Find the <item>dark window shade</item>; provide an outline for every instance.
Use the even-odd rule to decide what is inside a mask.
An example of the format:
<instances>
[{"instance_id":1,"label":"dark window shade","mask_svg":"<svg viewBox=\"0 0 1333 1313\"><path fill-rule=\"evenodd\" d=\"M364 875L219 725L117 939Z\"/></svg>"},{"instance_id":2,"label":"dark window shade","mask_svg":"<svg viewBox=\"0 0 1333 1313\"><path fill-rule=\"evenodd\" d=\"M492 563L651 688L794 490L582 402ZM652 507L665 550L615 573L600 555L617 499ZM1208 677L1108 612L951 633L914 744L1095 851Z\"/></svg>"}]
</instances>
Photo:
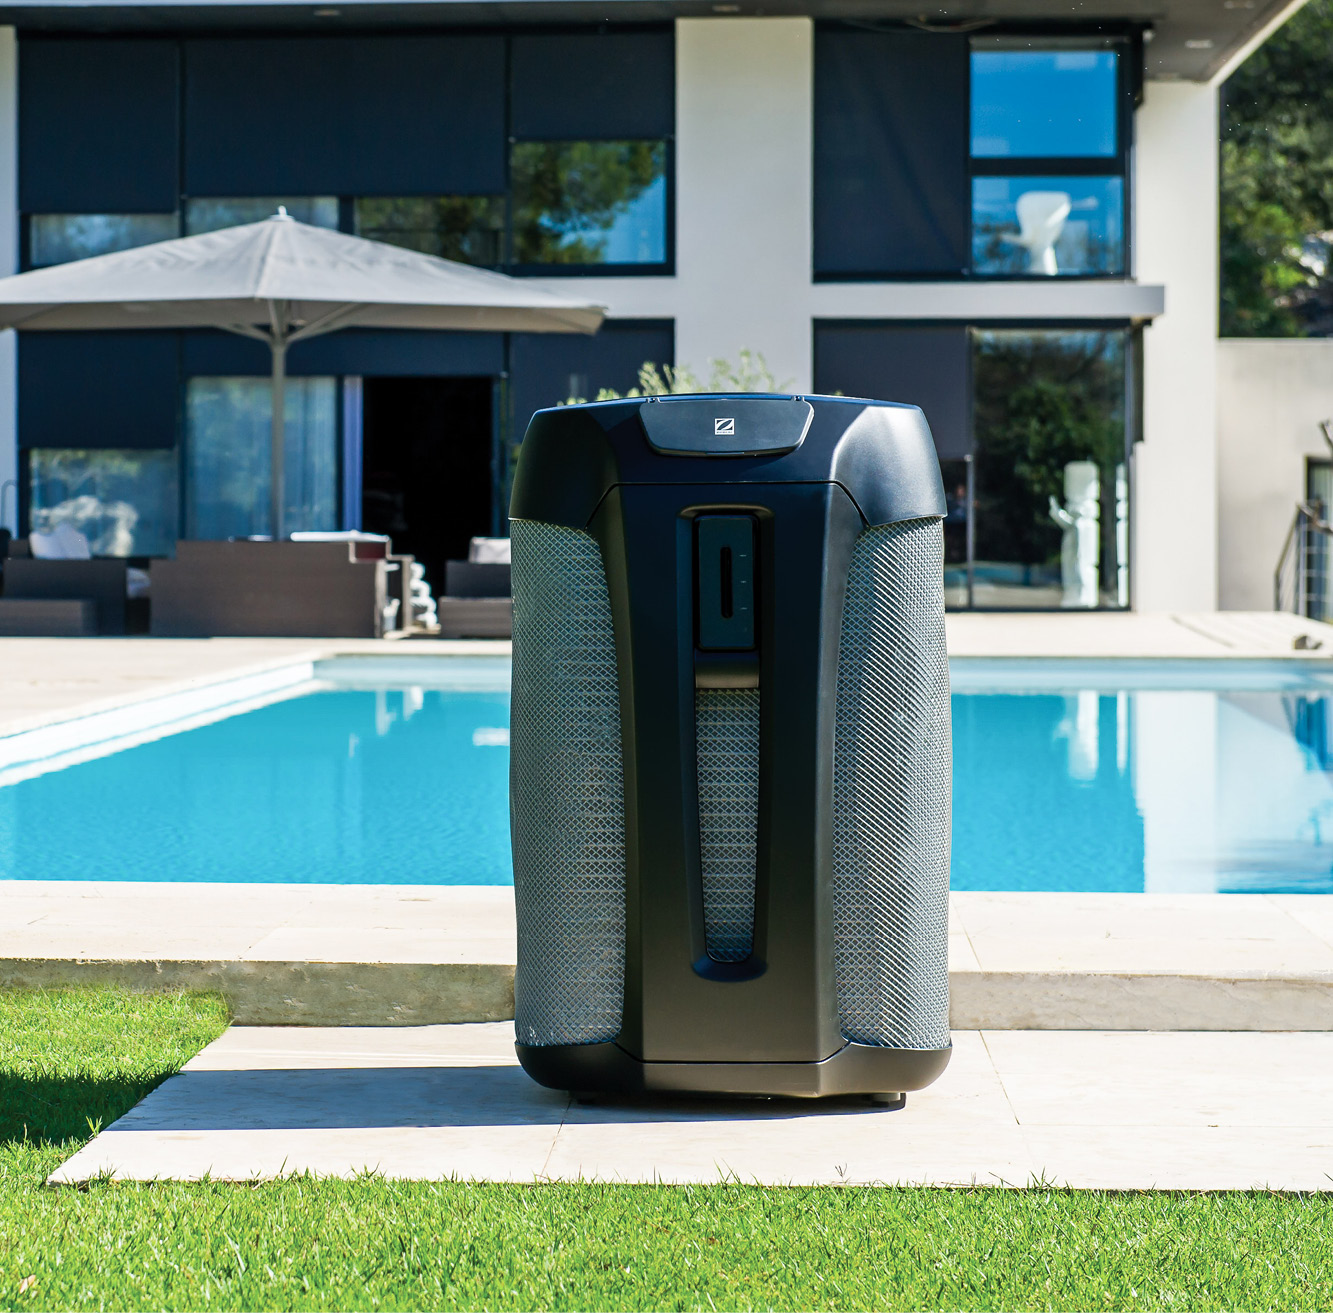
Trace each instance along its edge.
<instances>
[{"instance_id":1,"label":"dark window shade","mask_svg":"<svg viewBox=\"0 0 1333 1313\"><path fill-rule=\"evenodd\" d=\"M18 421L20 445L25 448L120 449L170 448L176 445L179 398L177 334L171 332L129 331L125 332L37 332L20 334L18 346Z\"/></svg>"},{"instance_id":2,"label":"dark window shade","mask_svg":"<svg viewBox=\"0 0 1333 1313\"><path fill-rule=\"evenodd\" d=\"M572 393L594 401L600 388L612 388L622 393L638 386L638 373L643 363L674 364L674 325L673 321L607 320L596 335L554 334L515 334L511 340L511 391L514 440L521 440L534 411L563 403Z\"/></svg>"},{"instance_id":3,"label":"dark window shade","mask_svg":"<svg viewBox=\"0 0 1333 1313\"><path fill-rule=\"evenodd\" d=\"M421 377L499 376L504 370L503 334L438 331L349 329L300 342L289 348L288 369L295 376L343 375ZM272 370L270 353L263 343L224 332L195 331L184 335L184 372L187 377L266 375Z\"/></svg>"},{"instance_id":4,"label":"dark window shade","mask_svg":"<svg viewBox=\"0 0 1333 1313\"><path fill-rule=\"evenodd\" d=\"M186 192L194 196L487 194L505 189L504 44L499 36L194 39L185 43L186 111Z\"/></svg>"},{"instance_id":5,"label":"dark window shade","mask_svg":"<svg viewBox=\"0 0 1333 1313\"><path fill-rule=\"evenodd\" d=\"M19 44L19 206L30 213L123 213L175 211L178 205L179 50L170 40L44 39L23 36Z\"/></svg>"},{"instance_id":6,"label":"dark window shade","mask_svg":"<svg viewBox=\"0 0 1333 1313\"><path fill-rule=\"evenodd\" d=\"M814 336L814 380L816 392L920 405L927 418L941 459L959 458L971 452L970 348L968 330L963 326L906 326L875 324L816 324Z\"/></svg>"},{"instance_id":7,"label":"dark window shade","mask_svg":"<svg viewBox=\"0 0 1333 1313\"><path fill-rule=\"evenodd\" d=\"M825 275L959 275L969 260L968 88L969 48L967 37L952 34L880 33L820 29L816 36L814 98L814 272Z\"/></svg>"},{"instance_id":8,"label":"dark window shade","mask_svg":"<svg viewBox=\"0 0 1333 1313\"><path fill-rule=\"evenodd\" d=\"M668 137L674 133L674 34L669 30L634 33L591 33L567 35L518 35L512 39L512 132L519 139L546 140L621 140Z\"/></svg>"}]
</instances>

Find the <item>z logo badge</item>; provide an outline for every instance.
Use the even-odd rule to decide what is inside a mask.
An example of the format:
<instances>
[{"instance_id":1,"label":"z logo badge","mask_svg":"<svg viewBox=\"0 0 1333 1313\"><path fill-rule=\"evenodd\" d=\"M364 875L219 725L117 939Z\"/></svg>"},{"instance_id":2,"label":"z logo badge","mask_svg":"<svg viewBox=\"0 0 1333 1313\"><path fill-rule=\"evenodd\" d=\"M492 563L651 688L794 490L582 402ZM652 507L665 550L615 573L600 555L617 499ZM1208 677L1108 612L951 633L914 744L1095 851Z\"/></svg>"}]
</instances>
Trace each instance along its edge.
<instances>
[{"instance_id":1,"label":"z logo badge","mask_svg":"<svg viewBox=\"0 0 1333 1313\"><path fill-rule=\"evenodd\" d=\"M735 418L716 418L714 422L714 432L715 436L731 436L735 434Z\"/></svg>"}]
</instances>

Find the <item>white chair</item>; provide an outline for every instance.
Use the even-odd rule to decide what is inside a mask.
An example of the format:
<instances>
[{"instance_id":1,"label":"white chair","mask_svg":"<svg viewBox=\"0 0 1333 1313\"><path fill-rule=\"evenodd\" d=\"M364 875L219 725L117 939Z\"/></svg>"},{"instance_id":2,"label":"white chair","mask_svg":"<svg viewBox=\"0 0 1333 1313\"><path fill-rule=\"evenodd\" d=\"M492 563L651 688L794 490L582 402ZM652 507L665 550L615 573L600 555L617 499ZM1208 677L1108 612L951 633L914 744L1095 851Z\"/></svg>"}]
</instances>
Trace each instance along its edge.
<instances>
[{"instance_id":1,"label":"white chair","mask_svg":"<svg viewBox=\"0 0 1333 1313\"><path fill-rule=\"evenodd\" d=\"M1028 252L1028 273L1052 276L1058 273L1057 259L1054 247L1062 234L1071 209L1071 197L1067 192L1047 191L1029 191L1018 195L1015 206L1019 227L1019 234L1002 234L1003 240Z\"/></svg>"}]
</instances>

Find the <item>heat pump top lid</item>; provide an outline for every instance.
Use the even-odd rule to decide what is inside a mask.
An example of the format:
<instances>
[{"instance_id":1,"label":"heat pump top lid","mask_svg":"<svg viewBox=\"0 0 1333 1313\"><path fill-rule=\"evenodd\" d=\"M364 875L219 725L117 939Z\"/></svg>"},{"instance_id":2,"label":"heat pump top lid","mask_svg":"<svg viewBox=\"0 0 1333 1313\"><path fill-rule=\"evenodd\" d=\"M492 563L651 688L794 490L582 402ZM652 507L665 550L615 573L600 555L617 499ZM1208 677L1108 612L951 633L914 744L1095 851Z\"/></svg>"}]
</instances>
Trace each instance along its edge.
<instances>
[{"instance_id":1,"label":"heat pump top lid","mask_svg":"<svg viewBox=\"0 0 1333 1313\"><path fill-rule=\"evenodd\" d=\"M749 456L786 453L800 446L808 431L813 417L813 406L802 398L790 396L703 396L650 398L639 408L639 418L650 446L661 454L687 456Z\"/></svg>"},{"instance_id":2,"label":"heat pump top lid","mask_svg":"<svg viewBox=\"0 0 1333 1313\"><path fill-rule=\"evenodd\" d=\"M946 503L934 443L921 409L910 405L831 397L731 393L657 398L629 398L548 409L535 413L523 441L514 480L510 516L583 529L614 487L679 485L701 488L698 496L717 504L733 502L725 486L736 485L735 497L748 502L764 498L763 485L828 483L840 486L856 505L868 526L945 515Z\"/></svg>"}]
</instances>

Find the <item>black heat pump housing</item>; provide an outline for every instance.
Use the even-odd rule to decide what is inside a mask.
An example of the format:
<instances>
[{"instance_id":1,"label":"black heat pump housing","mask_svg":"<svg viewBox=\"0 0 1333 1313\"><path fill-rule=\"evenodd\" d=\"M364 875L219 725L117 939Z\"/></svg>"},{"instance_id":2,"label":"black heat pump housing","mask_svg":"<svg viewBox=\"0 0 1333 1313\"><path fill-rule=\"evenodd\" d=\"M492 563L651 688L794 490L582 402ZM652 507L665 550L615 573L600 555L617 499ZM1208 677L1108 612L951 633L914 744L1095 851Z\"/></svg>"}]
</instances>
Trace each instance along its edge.
<instances>
[{"instance_id":1,"label":"black heat pump housing","mask_svg":"<svg viewBox=\"0 0 1333 1313\"><path fill-rule=\"evenodd\" d=\"M921 411L912 406L828 397L709 395L626 400L545 410L534 415L521 449L511 504L514 605L511 812L518 933L516 1028L519 1061L540 1084L586 1093L659 1091L811 1097L861 1093L894 1098L932 1083L948 1062L947 888L949 855L950 729L942 579L943 488L931 435Z\"/></svg>"}]
</instances>

